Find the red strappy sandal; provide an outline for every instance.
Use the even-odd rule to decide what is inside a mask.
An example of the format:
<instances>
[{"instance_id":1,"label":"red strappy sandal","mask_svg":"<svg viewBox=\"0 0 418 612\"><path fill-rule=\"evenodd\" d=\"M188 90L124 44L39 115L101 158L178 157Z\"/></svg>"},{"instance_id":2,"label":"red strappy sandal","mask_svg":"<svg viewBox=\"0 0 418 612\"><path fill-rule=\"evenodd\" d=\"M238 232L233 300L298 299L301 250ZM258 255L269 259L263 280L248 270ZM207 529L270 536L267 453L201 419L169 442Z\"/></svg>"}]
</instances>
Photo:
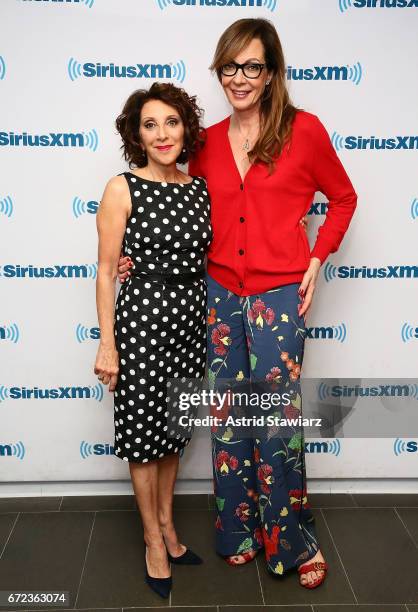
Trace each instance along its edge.
<instances>
[{"instance_id":1,"label":"red strappy sandal","mask_svg":"<svg viewBox=\"0 0 418 612\"><path fill-rule=\"evenodd\" d=\"M324 572L321 578L316 578L312 584L307 583L305 584L300 583L303 587L311 589L315 588L321 584L325 579L327 573L328 567L328 563L324 562L315 561L307 564L304 564L298 567L297 570L300 576L303 574L307 574L311 571L324 570Z\"/></svg>"},{"instance_id":2,"label":"red strappy sandal","mask_svg":"<svg viewBox=\"0 0 418 612\"><path fill-rule=\"evenodd\" d=\"M253 557L249 552L243 552L236 555L225 556L224 558L227 563L232 566L238 566L246 564L244 563L237 563L233 561L232 561L231 557L240 556L244 558L246 563L251 561L255 559L256 555L255 553Z\"/></svg>"}]
</instances>

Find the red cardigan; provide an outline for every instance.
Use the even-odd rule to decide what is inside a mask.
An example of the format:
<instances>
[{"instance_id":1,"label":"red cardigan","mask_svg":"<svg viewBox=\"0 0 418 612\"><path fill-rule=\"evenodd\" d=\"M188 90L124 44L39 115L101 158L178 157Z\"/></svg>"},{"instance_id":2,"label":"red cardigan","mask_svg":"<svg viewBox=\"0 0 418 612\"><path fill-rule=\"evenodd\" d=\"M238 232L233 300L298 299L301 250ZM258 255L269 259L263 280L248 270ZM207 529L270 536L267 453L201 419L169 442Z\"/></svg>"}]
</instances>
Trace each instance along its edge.
<instances>
[{"instance_id":1,"label":"red cardigan","mask_svg":"<svg viewBox=\"0 0 418 612\"><path fill-rule=\"evenodd\" d=\"M211 220L214 234L208 255L208 273L223 286L237 294L245 296L264 292L280 285L301 282L312 257L318 257L322 264L329 254L337 250L349 225L357 203L357 194L337 155L325 128L316 115L298 110L292 128L292 139L279 156L274 173L270 177L266 164L252 164L242 183L232 152L228 137L230 116L207 129L207 142L199 154L189 162L189 174L206 178L211 202ZM325 221L319 229L315 245L311 251L305 230L298 221L309 211L316 191L323 193L329 202Z\"/></svg>"}]
</instances>

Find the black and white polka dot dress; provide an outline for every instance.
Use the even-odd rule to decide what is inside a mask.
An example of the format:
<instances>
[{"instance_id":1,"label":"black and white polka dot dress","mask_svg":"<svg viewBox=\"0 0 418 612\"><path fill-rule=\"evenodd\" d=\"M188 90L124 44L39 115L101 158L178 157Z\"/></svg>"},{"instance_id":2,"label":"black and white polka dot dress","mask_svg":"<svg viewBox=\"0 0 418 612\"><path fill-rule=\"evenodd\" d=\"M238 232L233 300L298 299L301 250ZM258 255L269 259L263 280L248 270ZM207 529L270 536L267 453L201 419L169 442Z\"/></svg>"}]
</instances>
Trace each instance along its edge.
<instances>
[{"instance_id":1,"label":"black and white polka dot dress","mask_svg":"<svg viewBox=\"0 0 418 612\"><path fill-rule=\"evenodd\" d=\"M124 239L124 253L130 256L134 264L131 275L121 286L116 303L114 332L119 358L119 375L114 395L115 455L123 460L142 463L180 452L191 440L172 433L167 423L168 409L167 378L204 378L206 357L206 282L204 277L205 255L212 238L212 229L210 223L210 203L204 179L196 177L188 184L158 182L143 179L130 172L124 172L132 199L132 211L127 223Z\"/></svg>"}]
</instances>

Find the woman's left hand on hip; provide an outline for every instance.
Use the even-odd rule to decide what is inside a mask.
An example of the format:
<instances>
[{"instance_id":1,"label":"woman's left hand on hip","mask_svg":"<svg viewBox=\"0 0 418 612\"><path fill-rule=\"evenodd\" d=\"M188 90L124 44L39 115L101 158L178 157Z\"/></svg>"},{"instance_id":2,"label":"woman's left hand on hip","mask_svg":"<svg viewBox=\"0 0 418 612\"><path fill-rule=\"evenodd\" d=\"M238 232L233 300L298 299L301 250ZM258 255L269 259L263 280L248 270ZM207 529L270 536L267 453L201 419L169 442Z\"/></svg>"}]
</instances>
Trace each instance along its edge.
<instances>
[{"instance_id":1,"label":"woman's left hand on hip","mask_svg":"<svg viewBox=\"0 0 418 612\"><path fill-rule=\"evenodd\" d=\"M309 266L305 273L299 288L298 292L302 301L298 305L298 312L299 316L303 316L306 324L306 315L311 305L318 275L321 265L321 261L316 257L311 258Z\"/></svg>"}]
</instances>

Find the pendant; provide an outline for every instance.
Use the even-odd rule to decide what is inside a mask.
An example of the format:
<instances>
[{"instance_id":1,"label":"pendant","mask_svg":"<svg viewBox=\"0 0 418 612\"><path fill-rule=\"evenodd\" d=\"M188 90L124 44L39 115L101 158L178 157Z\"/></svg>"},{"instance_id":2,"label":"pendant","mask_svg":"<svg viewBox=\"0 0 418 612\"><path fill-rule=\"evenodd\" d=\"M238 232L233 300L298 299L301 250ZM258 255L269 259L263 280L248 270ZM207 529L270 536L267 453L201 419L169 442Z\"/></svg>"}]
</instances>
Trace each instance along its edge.
<instances>
[{"instance_id":1,"label":"pendant","mask_svg":"<svg viewBox=\"0 0 418 612\"><path fill-rule=\"evenodd\" d=\"M249 139L247 138L244 143L242 147L243 150L249 150L250 146L249 148Z\"/></svg>"}]
</instances>

